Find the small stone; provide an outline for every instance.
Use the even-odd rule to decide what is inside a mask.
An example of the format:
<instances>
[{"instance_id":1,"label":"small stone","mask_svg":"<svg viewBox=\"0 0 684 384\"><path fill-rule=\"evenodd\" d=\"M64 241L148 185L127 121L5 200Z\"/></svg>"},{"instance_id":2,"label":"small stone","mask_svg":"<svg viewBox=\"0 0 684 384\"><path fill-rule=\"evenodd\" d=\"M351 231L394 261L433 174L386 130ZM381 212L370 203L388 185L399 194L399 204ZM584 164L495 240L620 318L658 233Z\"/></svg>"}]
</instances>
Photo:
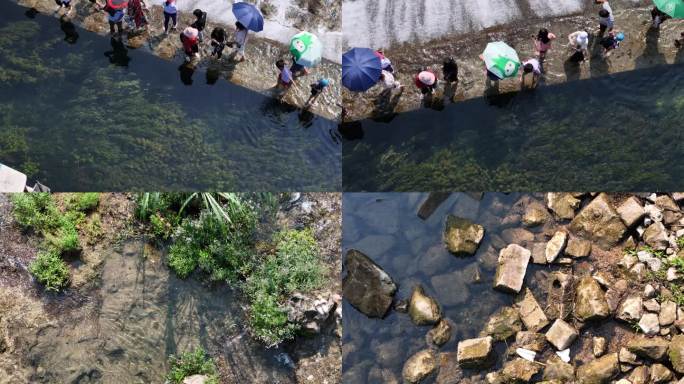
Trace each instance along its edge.
<instances>
[{"instance_id":1,"label":"small stone","mask_svg":"<svg viewBox=\"0 0 684 384\"><path fill-rule=\"evenodd\" d=\"M656 289L650 284L647 284L644 289L644 295L643 293L644 298L651 298L655 297L656 293Z\"/></svg>"},{"instance_id":2,"label":"small stone","mask_svg":"<svg viewBox=\"0 0 684 384\"><path fill-rule=\"evenodd\" d=\"M504 307L491 316L482 332L481 336L490 336L497 341L504 341L515 335L518 332L522 330L522 323L518 311L511 307Z\"/></svg>"},{"instance_id":3,"label":"small stone","mask_svg":"<svg viewBox=\"0 0 684 384\"><path fill-rule=\"evenodd\" d=\"M444 319L441 319L434 328L429 331L427 336L429 340L433 343L438 346L442 346L451 339L452 328L448 320Z\"/></svg>"},{"instance_id":4,"label":"small stone","mask_svg":"<svg viewBox=\"0 0 684 384\"><path fill-rule=\"evenodd\" d=\"M404 365L402 372L402 376L406 382L414 384L418 383L433 373L437 367L437 359L434 351L427 349L418 352L409 358Z\"/></svg>"},{"instance_id":5,"label":"small stone","mask_svg":"<svg viewBox=\"0 0 684 384\"><path fill-rule=\"evenodd\" d=\"M641 296L631 296L626 298L618 308L616 317L621 320L628 322L632 322L639 321L643 314L643 302Z\"/></svg>"},{"instance_id":6,"label":"small stone","mask_svg":"<svg viewBox=\"0 0 684 384\"><path fill-rule=\"evenodd\" d=\"M657 197L655 204L663 213L663 225L669 226L678 222L683 216L682 212L676 202L668 195L661 195Z\"/></svg>"},{"instance_id":7,"label":"small stone","mask_svg":"<svg viewBox=\"0 0 684 384\"><path fill-rule=\"evenodd\" d=\"M628 270L632 268L638 261L638 258L632 255L624 255L620 262L619 261L618 265Z\"/></svg>"},{"instance_id":8,"label":"small stone","mask_svg":"<svg viewBox=\"0 0 684 384\"><path fill-rule=\"evenodd\" d=\"M613 285L613 280L611 276L607 273L603 271L599 271L592 275L592 276L602 287L607 289L608 288Z\"/></svg>"},{"instance_id":9,"label":"small stone","mask_svg":"<svg viewBox=\"0 0 684 384\"><path fill-rule=\"evenodd\" d=\"M645 313L642 317L638 324L643 333L648 336L654 336L658 334L660 330L658 315L653 313Z\"/></svg>"},{"instance_id":10,"label":"small stone","mask_svg":"<svg viewBox=\"0 0 684 384\"><path fill-rule=\"evenodd\" d=\"M522 217L522 222L525 226L530 227L534 227L546 223L550 218L550 216L546 209L541 203L537 202L533 202L527 206L525 211Z\"/></svg>"},{"instance_id":11,"label":"small stone","mask_svg":"<svg viewBox=\"0 0 684 384\"><path fill-rule=\"evenodd\" d=\"M543 375L543 380L553 383L572 383L575 379L575 369L573 365L569 364L569 350L565 350L568 352L567 361L563 360L557 356L552 356L547 360ZM560 355L560 352L556 353Z\"/></svg>"},{"instance_id":12,"label":"small stone","mask_svg":"<svg viewBox=\"0 0 684 384\"><path fill-rule=\"evenodd\" d=\"M522 287L526 271L531 255L530 251L516 244L511 244L500 251L497 270L495 275L494 288L506 292L510 292L519 293Z\"/></svg>"},{"instance_id":13,"label":"small stone","mask_svg":"<svg viewBox=\"0 0 684 384\"><path fill-rule=\"evenodd\" d=\"M562 253L566 245L567 239L567 233L561 231L557 231L551 239L546 245L545 256L548 263L553 263Z\"/></svg>"},{"instance_id":14,"label":"small stone","mask_svg":"<svg viewBox=\"0 0 684 384\"><path fill-rule=\"evenodd\" d=\"M669 267L666 273L666 280L669 282L671 282L679 279L680 277L675 267Z\"/></svg>"},{"instance_id":15,"label":"small stone","mask_svg":"<svg viewBox=\"0 0 684 384\"><path fill-rule=\"evenodd\" d=\"M636 225L644 217L645 213L644 209L641 204L639 200L635 197L631 196L618 206L617 211L623 221L627 227L632 227Z\"/></svg>"},{"instance_id":16,"label":"small stone","mask_svg":"<svg viewBox=\"0 0 684 384\"><path fill-rule=\"evenodd\" d=\"M501 236L504 241L509 244L517 244L523 246L525 246L534 241L534 234L528 230L523 228L519 228L508 228L502 231Z\"/></svg>"},{"instance_id":17,"label":"small stone","mask_svg":"<svg viewBox=\"0 0 684 384\"><path fill-rule=\"evenodd\" d=\"M655 222L646 228L642 236L645 243L651 247L656 250L664 250L668 247L669 243L667 232L664 226L661 222Z\"/></svg>"},{"instance_id":18,"label":"small stone","mask_svg":"<svg viewBox=\"0 0 684 384\"><path fill-rule=\"evenodd\" d=\"M606 301L604 293L597 282L589 276L586 276L581 279L576 288L576 296L574 312L575 316L581 321L587 321L606 318L610 313L610 309Z\"/></svg>"},{"instance_id":19,"label":"small stone","mask_svg":"<svg viewBox=\"0 0 684 384\"><path fill-rule=\"evenodd\" d=\"M441 317L441 311L437 302L432 298L424 293L422 286L418 285L413 288L413 291L409 302L409 314L414 324L419 325L429 325L437 323Z\"/></svg>"},{"instance_id":20,"label":"small stone","mask_svg":"<svg viewBox=\"0 0 684 384\"><path fill-rule=\"evenodd\" d=\"M611 313L615 312L618 308L624 295L628 288L629 283L625 279L621 279L617 281L611 287L607 289L605 296L607 302Z\"/></svg>"},{"instance_id":21,"label":"small stone","mask_svg":"<svg viewBox=\"0 0 684 384\"><path fill-rule=\"evenodd\" d=\"M635 277L637 281L643 281L645 277L647 272L647 268L645 264L641 263L637 263L630 269L630 273Z\"/></svg>"},{"instance_id":22,"label":"small stone","mask_svg":"<svg viewBox=\"0 0 684 384\"><path fill-rule=\"evenodd\" d=\"M658 361L662 360L666 355L670 343L667 341L659 337L647 337L643 335L639 335L630 340L627 345L627 349L638 356Z\"/></svg>"},{"instance_id":23,"label":"small stone","mask_svg":"<svg viewBox=\"0 0 684 384\"><path fill-rule=\"evenodd\" d=\"M642 362L640 358L634 353L632 352L627 348L624 347L620 349L618 354L620 363L622 363L632 365L640 365Z\"/></svg>"},{"instance_id":24,"label":"small stone","mask_svg":"<svg viewBox=\"0 0 684 384\"><path fill-rule=\"evenodd\" d=\"M484 228L480 225L474 223L467 219L457 217L452 215L448 215L446 221L443 238L449 252L457 256L467 256L474 255L478 247L484 236Z\"/></svg>"},{"instance_id":25,"label":"small stone","mask_svg":"<svg viewBox=\"0 0 684 384\"><path fill-rule=\"evenodd\" d=\"M492 364L493 362L491 358L493 339L489 336L486 337L464 340L458 343L457 350L457 361L460 366L466 368L481 368Z\"/></svg>"},{"instance_id":26,"label":"small stone","mask_svg":"<svg viewBox=\"0 0 684 384\"><path fill-rule=\"evenodd\" d=\"M546 255L545 256L546 248L546 244L541 242L531 244L531 248L532 262L535 264L543 264L541 265L547 264Z\"/></svg>"},{"instance_id":27,"label":"small stone","mask_svg":"<svg viewBox=\"0 0 684 384\"><path fill-rule=\"evenodd\" d=\"M541 366L538 364L521 358L517 358L504 364L504 367L501 373L504 382L511 383L529 383L533 377L541 370Z\"/></svg>"},{"instance_id":28,"label":"small stone","mask_svg":"<svg viewBox=\"0 0 684 384\"><path fill-rule=\"evenodd\" d=\"M668 368L661 364L657 363L651 365L650 370L651 382L654 384L668 383L674 378L674 374Z\"/></svg>"},{"instance_id":29,"label":"small stone","mask_svg":"<svg viewBox=\"0 0 684 384\"><path fill-rule=\"evenodd\" d=\"M549 320L530 289L526 287L523 297L517 304L520 316L526 328L527 329L534 332L538 332L549 324Z\"/></svg>"},{"instance_id":30,"label":"small stone","mask_svg":"<svg viewBox=\"0 0 684 384\"><path fill-rule=\"evenodd\" d=\"M547 193L546 198L548 208L555 213L558 218L565 220L573 219L575 215L575 210L578 209L581 201L573 196L571 193Z\"/></svg>"},{"instance_id":31,"label":"small stone","mask_svg":"<svg viewBox=\"0 0 684 384\"><path fill-rule=\"evenodd\" d=\"M580 258L589 256L591 252L592 246L590 241L581 239L575 238L568 240L565 250L565 254L574 258Z\"/></svg>"},{"instance_id":32,"label":"small stone","mask_svg":"<svg viewBox=\"0 0 684 384\"><path fill-rule=\"evenodd\" d=\"M677 311L677 304L669 300L665 300L661 305L659 316L659 324L661 327L668 326L674 323L676 319Z\"/></svg>"},{"instance_id":33,"label":"small stone","mask_svg":"<svg viewBox=\"0 0 684 384\"><path fill-rule=\"evenodd\" d=\"M619 366L617 353L611 353L580 366L577 371L577 379L580 384L600 384L607 383L620 372L620 366Z\"/></svg>"},{"instance_id":34,"label":"small stone","mask_svg":"<svg viewBox=\"0 0 684 384\"><path fill-rule=\"evenodd\" d=\"M652 312L659 312L660 310L660 305L657 301L656 299L651 299L643 301L643 305L646 310Z\"/></svg>"},{"instance_id":35,"label":"small stone","mask_svg":"<svg viewBox=\"0 0 684 384\"><path fill-rule=\"evenodd\" d=\"M650 374L648 366L639 366L635 368L629 377L630 384L648 384L650 380Z\"/></svg>"},{"instance_id":36,"label":"small stone","mask_svg":"<svg viewBox=\"0 0 684 384\"><path fill-rule=\"evenodd\" d=\"M516 334L516 345L521 348L538 352L542 352L546 346L546 340L545 335L540 333L528 331L521 331Z\"/></svg>"},{"instance_id":37,"label":"small stone","mask_svg":"<svg viewBox=\"0 0 684 384\"><path fill-rule=\"evenodd\" d=\"M604 337L593 337L592 339L593 349L593 353L594 357L599 357L603 355L605 353L607 345L606 340Z\"/></svg>"},{"instance_id":38,"label":"small stone","mask_svg":"<svg viewBox=\"0 0 684 384\"><path fill-rule=\"evenodd\" d=\"M557 319L550 328L545 335L547 340L558 350L563 350L568 348L574 341L579 335L576 329L562 319Z\"/></svg>"}]
</instances>

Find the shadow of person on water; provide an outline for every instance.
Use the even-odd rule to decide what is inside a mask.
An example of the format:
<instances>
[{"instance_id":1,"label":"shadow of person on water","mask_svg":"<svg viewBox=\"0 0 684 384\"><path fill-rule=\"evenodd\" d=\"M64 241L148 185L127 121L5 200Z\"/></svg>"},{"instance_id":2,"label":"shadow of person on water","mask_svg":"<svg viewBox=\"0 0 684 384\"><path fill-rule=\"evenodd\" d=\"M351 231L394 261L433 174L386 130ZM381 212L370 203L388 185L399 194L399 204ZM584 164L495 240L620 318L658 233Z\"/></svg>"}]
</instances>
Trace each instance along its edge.
<instances>
[{"instance_id":1,"label":"shadow of person on water","mask_svg":"<svg viewBox=\"0 0 684 384\"><path fill-rule=\"evenodd\" d=\"M27 18L34 19L39 13L39 11L35 8L30 8L24 13Z\"/></svg>"},{"instance_id":2,"label":"shadow of person on water","mask_svg":"<svg viewBox=\"0 0 684 384\"><path fill-rule=\"evenodd\" d=\"M128 55L128 50L122 40L114 37L110 37L110 43L112 50L104 52L104 55L108 58L110 63L116 66L127 67L131 59Z\"/></svg>"},{"instance_id":3,"label":"shadow of person on water","mask_svg":"<svg viewBox=\"0 0 684 384\"><path fill-rule=\"evenodd\" d=\"M70 44L75 44L79 37L79 35L74 24L73 24L69 18L64 15L62 15L59 20L60 24L60 29L64 32L65 36L64 40Z\"/></svg>"},{"instance_id":4,"label":"shadow of person on water","mask_svg":"<svg viewBox=\"0 0 684 384\"><path fill-rule=\"evenodd\" d=\"M591 47L589 64L590 74L591 77L598 77L607 75L609 72L609 66L607 58L603 58L603 53L604 49L600 41L604 38L601 34L599 35L590 35L590 47Z\"/></svg>"},{"instance_id":5,"label":"shadow of person on water","mask_svg":"<svg viewBox=\"0 0 684 384\"><path fill-rule=\"evenodd\" d=\"M180 76L180 80L184 85L189 86L193 84L193 82L192 75L193 77L195 71L194 67L185 63L182 63L178 68Z\"/></svg>"}]
</instances>

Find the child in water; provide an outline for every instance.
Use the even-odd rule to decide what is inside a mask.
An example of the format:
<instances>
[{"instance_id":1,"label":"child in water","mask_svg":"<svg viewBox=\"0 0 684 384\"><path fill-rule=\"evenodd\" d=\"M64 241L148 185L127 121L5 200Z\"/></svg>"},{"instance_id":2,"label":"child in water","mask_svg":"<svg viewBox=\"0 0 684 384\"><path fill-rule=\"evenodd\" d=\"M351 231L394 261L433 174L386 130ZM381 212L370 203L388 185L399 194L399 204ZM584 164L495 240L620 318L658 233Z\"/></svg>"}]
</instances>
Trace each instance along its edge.
<instances>
[{"instance_id":1,"label":"child in water","mask_svg":"<svg viewBox=\"0 0 684 384\"><path fill-rule=\"evenodd\" d=\"M186 62L190 62L193 57L200 58L199 50L198 37L199 33L196 28L191 27L187 27L180 35L180 39L183 45L184 50L186 55Z\"/></svg>"},{"instance_id":2,"label":"child in water","mask_svg":"<svg viewBox=\"0 0 684 384\"><path fill-rule=\"evenodd\" d=\"M601 40L601 44L604 48L603 57L607 58L611 55L612 51L618 48L620 44L624 39L624 33L620 32L616 33L611 31L608 36Z\"/></svg>"},{"instance_id":3,"label":"child in water","mask_svg":"<svg viewBox=\"0 0 684 384\"><path fill-rule=\"evenodd\" d=\"M213 48L212 52L212 56L216 55L219 60L222 56L222 52L225 47L226 33L224 29L219 27L217 27L212 30L211 35L211 45Z\"/></svg>"},{"instance_id":4,"label":"child in water","mask_svg":"<svg viewBox=\"0 0 684 384\"><path fill-rule=\"evenodd\" d=\"M282 98L287 91L289 90L292 85L293 81L293 77L291 72L285 65L285 60L279 59L275 64L279 72L276 88L283 91L280 96Z\"/></svg>"}]
</instances>

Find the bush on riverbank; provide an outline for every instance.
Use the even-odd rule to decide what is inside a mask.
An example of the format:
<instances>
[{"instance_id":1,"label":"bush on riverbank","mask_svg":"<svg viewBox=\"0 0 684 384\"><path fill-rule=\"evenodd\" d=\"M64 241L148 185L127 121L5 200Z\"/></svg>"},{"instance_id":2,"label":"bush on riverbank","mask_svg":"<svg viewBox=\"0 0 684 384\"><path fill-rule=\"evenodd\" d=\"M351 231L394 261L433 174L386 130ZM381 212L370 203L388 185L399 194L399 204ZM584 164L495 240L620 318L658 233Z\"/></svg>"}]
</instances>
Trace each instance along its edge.
<instances>
[{"instance_id":1,"label":"bush on riverbank","mask_svg":"<svg viewBox=\"0 0 684 384\"><path fill-rule=\"evenodd\" d=\"M13 215L16 221L26 230L30 230L42 237L41 250L36 259L29 265L29 271L47 290L58 291L66 287L69 281L69 269L61 256L72 255L80 251L79 227L85 220L85 212L89 212L95 209L99 202L99 193L66 194L63 200L64 209L60 209L54 197L48 193L26 193L12 195Z\"/></svg>"},{"instance_id":2,"label":"bush on riverbank","mask_svg":"<svg viewBox=\"0 0 684 384\"><path fill-rule=\"evenodd\" d=\"M218 373L213 359L207 355L203 348L198 348L191 352L185 352L178 356L173 355L169 357L169 363L171 367L166 379L174 384L181 384L185 378L194 375L204 375L208 377L204 384L218 384Z\"/></svg>"}]
</instances>

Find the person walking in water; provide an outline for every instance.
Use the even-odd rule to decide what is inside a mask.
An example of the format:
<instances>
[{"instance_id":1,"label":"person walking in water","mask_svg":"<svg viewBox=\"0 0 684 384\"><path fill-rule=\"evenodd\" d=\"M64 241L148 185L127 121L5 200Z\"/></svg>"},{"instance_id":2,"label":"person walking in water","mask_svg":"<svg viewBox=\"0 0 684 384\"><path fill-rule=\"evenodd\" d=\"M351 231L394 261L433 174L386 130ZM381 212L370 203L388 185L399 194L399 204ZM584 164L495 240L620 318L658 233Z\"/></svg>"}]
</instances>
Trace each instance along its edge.
<instances>
[{"instance_id":1,"label":"person walking in water","mask_svg":"<svg viewBox=\"0 0 684 384\"><path fill-rule=\"evenodd\" d=\"M588 58L588 50L589 36L586 31L575 31L568 36L569 46L575 51L571 57L571 61L578 62L583 62L587 56Z\"/></svg>"},{"instance_id":2,"label":"person walking in water","mask_svg":"<svg viewBox=\"0 0 684 384\"><path fill-rule=\"evenodd\" d=\"M220 27L217 27L212 30L211 35L211 45L213 48L212 52L212 56L216 55L217 59L221 59L223 50L225 47L226 37L226 33L224 29Z\"/></svg>"},{"instance_id":3,"label":"person walking in water","mask_svg":"<svg viewBox=\"0 0 684 384\"><path fill-rule=\"evenodd\" d=\"M432 70L428 68L423 68L419 73L415 75L414 80L415 85L421 92L423 98L427 97L431 97L433 93L437 86L436 76Z\"/></svg>"},{"instance_id":4,"label":"person walking in water","mask_svg":"<svg viewBox=\"0 0 684 384\"><path fill-rule=\"evenodd\" d=\"M245 60L246 56L245 51L246 45L248 38L248 29L242 24L238 20L235 24L236 29L234 35L234 41L229 44L232 48L237 48L234 51L235 55L234 57L237 62L241 62Z\"/></svg>"},{"instance_id":5,"label":"person walking in water","mask_svg":"<svg viewBox=\"0 0 684 384\"><path fill-rule=\"evenodd\" d=\"M207 13L200 9L196 9L192 12L196 19L191 25L194 28L198 30L198 36L199 42L203 42L203 30L205 29L207 20Z\"/></svg>"},{"instance_id":6,"label":"person walking in water","mask_svg":"<svg viewBox=\"0 0 684 384\"><path fill-rule=\"evenodd\" d=\"M191 61L193 57L200 58L199 49L198 38L199 32L194 28L188 25L180 35L180 39L183 45L184 51L186 55L186 62Z\"/></svg>"},{"instance_id":7,"label":"person walking in water","mask_svg":"<svg viewBox=\"0 0 684 384\"><path fill-rule=\"evenodd\" d=\"M541 69L541 65L539 60L535 58L530 58L522 63L521 84L521 89L535 89L537 86L542 73Z\"/></svg>"},{"instance_id":8,"label":"person walking in water","mask_svg":"<svg viewBox=\"0 0 684 384\"><path fill-rule=\"evenodd\" d=\"M109 6L110 5L105 5L103 9L107 13L107 17L110 28L110 33L112 36L117 35L120 37L123 33L123 20L125 13L125 9L115 9ZM116 26L118 33L114 31Z\"/></svg>"},{"instance_id":9,"label":"person walking in water","mask_svg":"<svg viewBox=\"0 0 684 384\"><path fill-rule=\"evenodd\" d=\"M293 77L291 71L286 66L284 60L280 59L275 63L276 67L279 71L276 88L282 91L280 97L281 99L285 95L292 85L293 83Z\"/></svg>"},{"instance_id":10,"label":"person walking in water","mask_svg":"<svg viewBox=\"0 0 684 384\"><path fill-rule=\"evenodd\" d=\"M604 49L603 56L604 59L609 57L614 49L619 48L620 44L624 39L624 33L620 32L616 33L611 31L608 36L601 40L601 44Z\"/></svg>"},{"instance_id":11,"label":"person walking in water","mask_svg":"<svg viewBox=\"0 0 684 384\"><path fill-rule=\"evenodd\" d=\"M609 32L613 30L614 26L614 18L612 9L608 1L600 1L596 1L601 3L601 9L598 14L599 16L599 34L602 35L607 31Z\"/></svg>"},{"instance_id":12,"label":"person walking in water","mask_svg":"<svg viewBox=\"0 0 684 384\"><path fill-rule=\"evenodd\" d=\"M545 28L539 29L539 31L534 41L535 47L536 52L540 62L543 62L545 58L547 53L551 48L551 44L552 40L556 39L556 35L550 32Z\"/></svg>"},{"instance_id":13,"label":"person walking in water","mask_svg":"<svg viewBox=\"0 0 684 384\"><path fill-rule=\"evenodd\" d=\"M144 28L147 24L147 19L144 12L146 7L143 0L129 0L128 5L128 15L130 19L131 19L136 30L140 30Z\"/></svg>"},{"instance_id":14,"label":"person walking in water","mask_svg":"<svg viewBox=\"0 0 684 384\"><path fill-rule=\"evenodd\" d=\"M321 78L317 82L310 85L311 90L311 94L309 98L304 105L305 110L309 108L309 107L313 105L317 99L329 85L329 80L325 78Z\"/></svg>"},{"instance_id":15,"label":"person walking in water","mask_svg":"<svg viewBox=\"0 0 684 384\"><path fill-rule=\"evenodd\" d=\"M173 20L172 30L176 30L177 26L177 14L178 12L175 0L166 0L163 2L164 24L164 34L168 34L168 27L169 21Z\"/></svg>"}]
</instances>

